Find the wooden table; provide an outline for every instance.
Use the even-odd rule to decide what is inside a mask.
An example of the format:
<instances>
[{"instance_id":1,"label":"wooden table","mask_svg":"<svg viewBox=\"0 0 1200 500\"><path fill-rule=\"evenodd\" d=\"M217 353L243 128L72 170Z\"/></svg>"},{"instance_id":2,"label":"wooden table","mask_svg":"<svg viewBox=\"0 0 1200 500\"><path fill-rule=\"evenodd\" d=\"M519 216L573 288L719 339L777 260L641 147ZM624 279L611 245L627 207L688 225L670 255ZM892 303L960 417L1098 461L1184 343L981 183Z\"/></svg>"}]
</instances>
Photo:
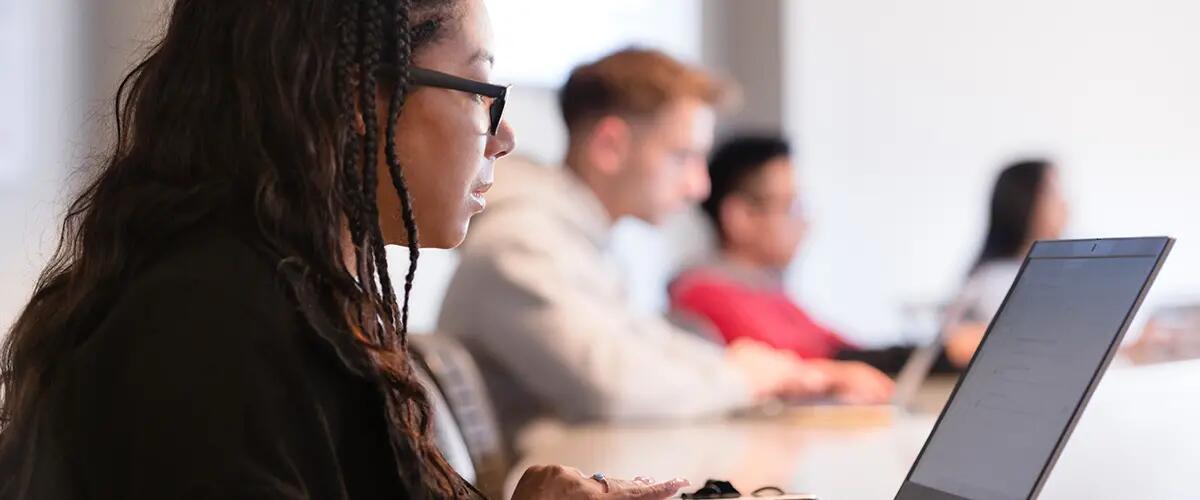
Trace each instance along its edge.
<instances>
[{"instance_id":1,"label":"wooden table","mask_svg":"<svg viewBox=\"0 0 1200 500\"><path fill-rule=\"evenodd\" d=\"M535 463L563 463L588 472L602 471L614 477L631 477L642 474L658 478L685 477L697 484L708 478L728 479L745 491L771 484L796 492L811 492L833 500L892 499L936 420L936 413L910 414L875 408L841 408L818 414L815 410L769 418L649 425L596 425L539 429L524 441L531 453L517 470ZM1138 367L1113 367L1101 383L1043 491L1042 499L1200 499L1200 374L1200 361Z\"/></svg>"}]
</instances>

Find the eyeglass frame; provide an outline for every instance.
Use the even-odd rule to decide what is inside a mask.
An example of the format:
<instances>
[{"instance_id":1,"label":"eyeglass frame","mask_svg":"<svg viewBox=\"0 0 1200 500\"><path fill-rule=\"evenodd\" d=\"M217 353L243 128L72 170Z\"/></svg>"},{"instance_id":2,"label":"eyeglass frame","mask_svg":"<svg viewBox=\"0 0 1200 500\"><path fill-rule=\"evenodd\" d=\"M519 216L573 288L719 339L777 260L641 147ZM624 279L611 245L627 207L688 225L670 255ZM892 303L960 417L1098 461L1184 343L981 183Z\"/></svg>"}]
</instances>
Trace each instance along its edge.
<instances>
[{"instance_id":1,"label":"eyeglass frame","mask_svg":"<svg viewBox=\"0 0 1200 500\"><path fill-rule=\"evenodd\" d=\"M464 92L478 95L492 99L489 109L489 122L488 134L494 136L498 133L506 103L507 94L510 86L492 84L421 67L412 66L408 68L409 84ZM380 70L394 74L396 70L391 66L382 66Z\"/></svg>"}]
</instances>

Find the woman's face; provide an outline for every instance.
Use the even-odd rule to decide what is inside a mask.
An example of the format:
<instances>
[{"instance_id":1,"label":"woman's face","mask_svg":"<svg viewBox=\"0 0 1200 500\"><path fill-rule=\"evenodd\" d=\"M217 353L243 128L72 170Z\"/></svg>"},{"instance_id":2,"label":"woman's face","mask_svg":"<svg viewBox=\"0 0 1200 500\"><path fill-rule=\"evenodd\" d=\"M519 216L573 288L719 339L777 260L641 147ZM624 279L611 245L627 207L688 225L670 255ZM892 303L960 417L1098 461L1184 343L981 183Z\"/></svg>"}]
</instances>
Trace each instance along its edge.
<instances>
[{"instance_id":1,"label":"woman's face","mask_svg":"<svg viewBox=\"0 0 1200 500\"><path fill-rule=\"evenodd\" d=\"M502 122L495 136L488 134L490 99L460 91L413 85L409 90L396 129L397 154L410 194L421 247L448 248L457 246L465 237L470 218L485 209L484 195L493 182L493 162L514 148L514 134L507 122ZM482 0L458 0L453 10L452 21L446 24L440 37L414 54L413 61L416 66L483 82L490 82L492 67L492 35L489 17ZM407 243L407 233L403 224L400 199L394 187L381 148L378 163L380 181L378 191L381 231L387 244ZM381 125L386 117L386 99L379 99Z\"/></svg>"},{"instance_id":2,"label":"woman's face","mask_svg":"<svg viewBox=\"0 0 1200 500\"><path fill-rule=\"evenodd\" d=\"M1068 208L1066 198L1063 192L1057 170L1052 168L1046 171L1045 176L1034 207L1034 217L1031 227L1031 240L1041 240L1058 239L1062 237L1068 220Z\"/></svg>"}]
</instances>

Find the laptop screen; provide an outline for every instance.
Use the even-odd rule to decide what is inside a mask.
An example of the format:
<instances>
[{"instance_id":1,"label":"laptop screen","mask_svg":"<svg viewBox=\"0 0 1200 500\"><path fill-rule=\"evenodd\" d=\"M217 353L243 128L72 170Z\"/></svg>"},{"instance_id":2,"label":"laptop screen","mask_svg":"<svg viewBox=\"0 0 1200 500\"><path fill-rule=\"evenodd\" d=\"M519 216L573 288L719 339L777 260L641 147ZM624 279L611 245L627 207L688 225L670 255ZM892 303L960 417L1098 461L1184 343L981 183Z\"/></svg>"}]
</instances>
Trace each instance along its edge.
<instances>
[{"instance_id":1,"label":"laptop screen","mask_svg":"<svg viewBox=\"0 0 1200 500\"><path fill-rule=\"evenodd\" d=\"M985 339L909 477L910 482L959 497L982 500L1030 498L1088 392L1094 377L1106 360L1157 267L1162 252L1119 255L1071 256L1066 252L1040 251L1035 248Z\"/></svg>"}]
</instances>

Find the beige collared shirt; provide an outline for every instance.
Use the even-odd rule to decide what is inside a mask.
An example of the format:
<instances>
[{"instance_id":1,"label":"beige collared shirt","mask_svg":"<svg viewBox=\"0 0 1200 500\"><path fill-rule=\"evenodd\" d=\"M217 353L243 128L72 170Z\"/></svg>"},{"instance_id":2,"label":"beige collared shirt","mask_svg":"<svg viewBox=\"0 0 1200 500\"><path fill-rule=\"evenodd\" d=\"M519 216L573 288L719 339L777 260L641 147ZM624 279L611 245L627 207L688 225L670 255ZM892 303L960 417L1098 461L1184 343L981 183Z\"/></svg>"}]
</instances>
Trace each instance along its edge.
<instances>
[{"instance_id":1,"label":"beige collared shirt","mask_svg":"<svg viewBox=\"0 0 1200 500\"><path fill-rule=\"evenodd\" d=\"M521 159L501 161L487 212L477 217L461 250L461 264L448 289L439 322L439 331L458 337L478 359L509 435L538 416L552 416L570 421L681 418L717 415L750 403L749 388L740 373L725 360L720 347L675 327L661 317L635 312L627 299L620 271L604 252L612 222L598 198L568 169L545 167Z\"/></svg>"}]
</instances>

